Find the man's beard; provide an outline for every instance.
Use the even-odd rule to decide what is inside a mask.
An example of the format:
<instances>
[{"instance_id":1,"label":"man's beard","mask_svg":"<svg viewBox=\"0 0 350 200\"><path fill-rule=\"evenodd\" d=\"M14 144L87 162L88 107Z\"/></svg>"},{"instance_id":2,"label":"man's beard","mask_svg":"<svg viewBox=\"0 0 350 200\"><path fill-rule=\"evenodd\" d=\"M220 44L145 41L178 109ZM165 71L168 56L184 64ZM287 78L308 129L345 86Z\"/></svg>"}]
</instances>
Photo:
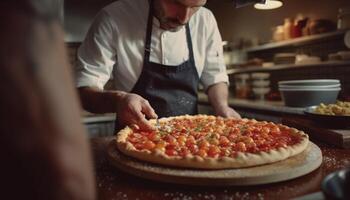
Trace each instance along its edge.
<instances>
[{"instance_id":1,"label":"man's beard","mask_svg":"<svg viewBox=\"0 0 350 200\"><path fill-rule=\"evenodd\" d=\"M176 32L183 28L186 24L184 24L180 23L177 19L164 18L160 18L159 20L160 24L160 27L163 29L168 30L166 31Z\"/></svg>"},{"instance_id":2,"label":"man's beard","mask_svg":"<svg viewBox=\"0 0 350 200\"><path fill-rule=\"evenodd\" d=\"M154 12L154 16L158 19L160 23L160 27L165 30L173 32L177 32L178 31L186 24L182 24L178 19L174 18L165 17L165 15L162 10L158 5L159 4L154 4L154 9L153 7Z\"/></svg>"}]
</instances>

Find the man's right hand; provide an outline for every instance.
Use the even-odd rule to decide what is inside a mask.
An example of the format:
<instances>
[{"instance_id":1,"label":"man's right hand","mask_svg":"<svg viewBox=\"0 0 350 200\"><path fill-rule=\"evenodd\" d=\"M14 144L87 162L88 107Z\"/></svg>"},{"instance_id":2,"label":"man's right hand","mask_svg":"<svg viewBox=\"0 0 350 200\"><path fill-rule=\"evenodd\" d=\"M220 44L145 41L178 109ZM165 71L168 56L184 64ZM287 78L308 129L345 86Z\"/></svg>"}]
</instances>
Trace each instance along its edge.
<instances>
[{"instance_id":1,"label":"man's right hand","mask_svg":"<svg viewBox=\"0 0 350 200\"><path fill-rule=\"evenodd\" d=\"M119 99L117 107L117 118L120 125L127 125L136 124L140 129L145 130L153 130L156 128L148 122L146 118L156 118L158 117L154 110L151 106L147 100L136 94L130 93L124 93Z\"/></svg>"},{"instance_id":2,"label":"man's right hand","mask_svg":"<svg viewBox=\"0 0 350 200\"><path fill-rule=\"evenodd\" d=\"M78 89L83 108L88 111L94 113L109 113L116 112L118 121L120 125L124 126L128 125L135 124L141 129L146 130L151 130L156 129L145 118L157 118L157 115L147 100L136 94L123 92L124 91L103 91L97 88L91 87L81 87Z\"/></svg>"}]
</instances>

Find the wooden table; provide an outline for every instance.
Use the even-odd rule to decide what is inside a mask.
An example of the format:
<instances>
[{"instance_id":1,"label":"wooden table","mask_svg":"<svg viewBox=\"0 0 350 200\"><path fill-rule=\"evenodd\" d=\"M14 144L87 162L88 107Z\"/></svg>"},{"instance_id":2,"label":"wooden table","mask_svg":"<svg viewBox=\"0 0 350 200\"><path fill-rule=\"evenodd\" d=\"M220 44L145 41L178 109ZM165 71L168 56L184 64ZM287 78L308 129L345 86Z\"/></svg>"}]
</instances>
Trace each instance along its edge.
<instances>
[{"instance_id":1,"label":"wooden table","mask_svg":"<svg viewBox=\"0 0 350 200\"><path fill-rule=\"evenodd\" d=\"M111 137L104 138L95 138L91 140L92 149L94 156L95 162L96 182L98 194L98 199L104 200L105 199L137 199L141 200L146 199L153 199L157 200L161 199L184 200L208 200L251 199L287 199L304 195L320 190L320 185L323 178L328 174L339 169L350 166L350 150L337 148L320 142L314 141L321 149L323 154L323 162L320 168L313 172L305 176L288 181L271 184L254 186L236 187L194 187L161 183L138 178L120 171L109 164L106 153L106 149Z\"/></svg>"}]
</instances>

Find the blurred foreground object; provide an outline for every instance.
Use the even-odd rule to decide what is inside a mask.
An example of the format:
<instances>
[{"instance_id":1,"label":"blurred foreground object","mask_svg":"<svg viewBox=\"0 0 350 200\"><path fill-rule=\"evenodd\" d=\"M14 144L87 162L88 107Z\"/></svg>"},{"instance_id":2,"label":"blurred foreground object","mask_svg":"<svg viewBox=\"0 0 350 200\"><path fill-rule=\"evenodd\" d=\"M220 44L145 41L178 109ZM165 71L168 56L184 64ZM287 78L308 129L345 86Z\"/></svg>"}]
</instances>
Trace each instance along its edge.
<instances>
[{"instance_id":1,"label":"blurred foreground object","mask_svg":"<svg viewBox=\"0 0 350 200\"><path fill-rule=\"evenodd\" d=\"M1 94L0 103L0 146L1 168L0 173L1 181L1 199L95 199L95 189L90 151L84 128L80 123L80 116L78 99L74 89L73 82L70 72L63 41L63 33L57 17L57 12L50 3L57 1L37 0L17 0L15 1L1 1L0 6L2 10L0 20L1 29L0 36L1 43L0 54L0 90Z\"/></svg>"}]
</instances>

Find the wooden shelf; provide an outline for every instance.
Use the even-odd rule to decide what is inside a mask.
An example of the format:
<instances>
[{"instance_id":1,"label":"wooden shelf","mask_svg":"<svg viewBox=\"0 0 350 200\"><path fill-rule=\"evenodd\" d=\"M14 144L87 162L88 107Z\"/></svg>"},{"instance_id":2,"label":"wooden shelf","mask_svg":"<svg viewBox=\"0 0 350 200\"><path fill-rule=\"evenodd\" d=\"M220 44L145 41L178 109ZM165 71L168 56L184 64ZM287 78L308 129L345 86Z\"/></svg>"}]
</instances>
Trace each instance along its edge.
<instances>
[{"instance_id":1,"label":"wooden shelf","mask_svg":"<svg viewBox=\"0 0 350 200\"><path fill-rule=\"evenodd\" d=\"M337 66L349 65L350 67L350 61L333 61L331 62L325 62L310 64L295 64L281 65L277 65L269 67L265 67L257 66L247 67L240 69L227 69L227 74L247 73L252 72L266 72L270 71L287 69L296 68L318 67L322 67Z\"/></svg>"},{"instance_id":2,"label":"wooden shelf","mask_svg":"<svg viewBox=\"0 0 350 200\"><path fill-rule=\"evenodd\" d=\"M334 37L338 37L345 34L348 30L349 29L345 30L339 30L334 32L319 34L315 35L307 36L302 37L288 40L279 42L270 43L254 47L246 49L246 52L250 53L251 52L261 51L266 50L272 49L285 47L290 46L299 46L318 41L326 40Z\"/></svg>"}]
</instances>

